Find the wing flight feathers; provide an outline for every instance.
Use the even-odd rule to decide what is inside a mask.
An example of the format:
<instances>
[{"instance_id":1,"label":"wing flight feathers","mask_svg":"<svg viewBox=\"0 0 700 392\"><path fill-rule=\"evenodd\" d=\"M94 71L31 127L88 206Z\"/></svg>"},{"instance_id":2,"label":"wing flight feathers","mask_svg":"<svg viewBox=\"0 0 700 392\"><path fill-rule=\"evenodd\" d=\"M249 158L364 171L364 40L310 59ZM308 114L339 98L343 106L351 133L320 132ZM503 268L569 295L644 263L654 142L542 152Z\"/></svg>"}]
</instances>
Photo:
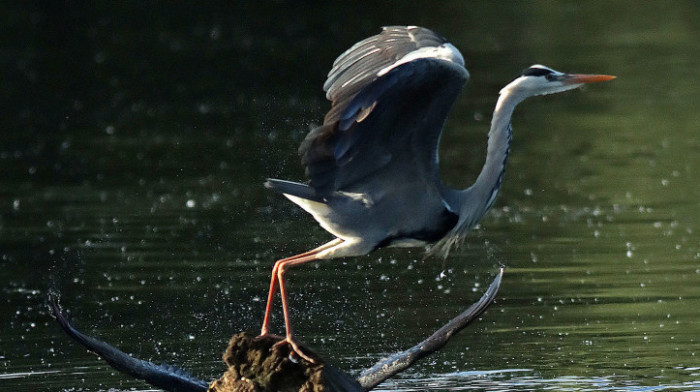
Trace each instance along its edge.
<instances>
[{"instance_id":1,"label":"wing flight feathers","mask_svg":"<svg viewBox=\"0 0 700 392\"><path fill-rule=\"evenodd\" d=\"M300 154L312 187L320 197L339 190L363 191L360 180L369 187L372 181L368 178L392 167L401 168L400 160L413 160L404 167L419 167L424 176L437 175L437 142L448 112L469 75L464 66L464 59L457 49L440 36L428 29L412 26L384 27L381 33L357 43L336 59L324 85L328 99L332 101L332 107L325 117L324 124L310 132L300 147Z\"/></svg>"}]
</instances>

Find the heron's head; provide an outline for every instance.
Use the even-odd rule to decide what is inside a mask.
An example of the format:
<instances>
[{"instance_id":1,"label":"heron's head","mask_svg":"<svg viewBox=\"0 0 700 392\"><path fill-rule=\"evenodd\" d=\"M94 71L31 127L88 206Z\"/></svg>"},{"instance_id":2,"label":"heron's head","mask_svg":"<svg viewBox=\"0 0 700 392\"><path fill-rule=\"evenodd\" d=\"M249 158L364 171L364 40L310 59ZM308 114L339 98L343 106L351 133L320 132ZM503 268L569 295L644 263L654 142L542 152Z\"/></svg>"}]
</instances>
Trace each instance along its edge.
<instances>
[{"instance_id":1,"label":"heron's head","mask_svg":"<svg viewBox=\"0 0 700 392\"><path fill-rule=\"evenodd\" d=\"M568 74L557 71L545 66L537 64L526 69L515 79L501 90L500 94L516 94L524 97L557 93L577 88L584 84L599 82L610 80L616 76L604 75L572 74Z\"/></svg>"}]
</instances>

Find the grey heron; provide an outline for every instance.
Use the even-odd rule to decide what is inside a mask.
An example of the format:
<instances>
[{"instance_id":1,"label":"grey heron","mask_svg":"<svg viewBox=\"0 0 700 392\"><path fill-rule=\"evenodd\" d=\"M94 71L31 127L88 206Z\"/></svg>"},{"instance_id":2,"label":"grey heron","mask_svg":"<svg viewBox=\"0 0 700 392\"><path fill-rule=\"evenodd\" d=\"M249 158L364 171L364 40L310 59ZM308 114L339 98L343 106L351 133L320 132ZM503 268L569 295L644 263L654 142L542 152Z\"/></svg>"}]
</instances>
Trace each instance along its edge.
<instances>
[{"instance_id":1,"label":"grey heron","mask_svg":"<svg viewBox=\"0 0 700 392\"><path fill-rule=\"evenodd\" d=\"M443 125L452 106L469 76L461 53L441 36L425 28L414 26L383 27L380 33L357 43L336 59L323 87L332 105L322 125L310 131L298 149L309 181L302 183L271 179L265 183L266 187L282 194L312 215L319 224L337 238L313 250L277 261L273 269L261 335L268 335L273 300L279 284L286 330L286 342L301 356L308 360L294 340L284 276L290 267L315 260L364 255L384 246L423 246L434 244L430 251L446 257L449 250L463 239L469 229L475 226L493 204L502 183L512 137L511 116L516 105L528 97L556 93L574 89L583 84L611 80L614 76L561 73L543 65L532 65L501 90L491 121L485 163L473 185L463 190L447 188L440 180L438 164L438 147Z\"/></svg>"}]
</instances>

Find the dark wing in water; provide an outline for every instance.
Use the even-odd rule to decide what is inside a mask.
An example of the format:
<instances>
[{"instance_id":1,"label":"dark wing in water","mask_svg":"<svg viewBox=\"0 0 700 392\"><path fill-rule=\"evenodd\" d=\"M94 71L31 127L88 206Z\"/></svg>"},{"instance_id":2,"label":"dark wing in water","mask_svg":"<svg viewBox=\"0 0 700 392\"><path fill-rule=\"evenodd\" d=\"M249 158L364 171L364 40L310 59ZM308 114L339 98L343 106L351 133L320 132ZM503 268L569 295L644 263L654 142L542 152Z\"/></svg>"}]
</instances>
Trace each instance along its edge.
<instances>
[{"instance_id":1,"label":"dark wing in water","mask_svg":"<svg viewBox=\"0 0 700 392\"><path fill-rule=\"evenodd\" d=\"M132 377L143 380L151 385L168 391L179 392L206 392L209 384L192 376L180 368L166 364L158 364L135 358L104 342L87 335L74 328L63 315L58 304L55 296L51 295L49 300L52 313L66 334L89 350L103 359L113 368Z\"/></svg>"},{"instance_id":2,"label":"dark wing in water","mask_svg":"<svg viewBox=\"0 0 700 392\"><path fill-rule=\"evenodd\" d=\"M396 26L383 28L381 33L357 43L336 60L323 87L333 106L326 116L323 125L311 131L300 147L300 153L312 186L321 198L334 191L364 191L363 186L371 186L373 176L385 186L392 170L416 170L426 183L438 182L437 153L438 141L446 117L469 75L464 66L464 60L457 49L440 36L425 28Z\"/></svg>"}]
</instances>

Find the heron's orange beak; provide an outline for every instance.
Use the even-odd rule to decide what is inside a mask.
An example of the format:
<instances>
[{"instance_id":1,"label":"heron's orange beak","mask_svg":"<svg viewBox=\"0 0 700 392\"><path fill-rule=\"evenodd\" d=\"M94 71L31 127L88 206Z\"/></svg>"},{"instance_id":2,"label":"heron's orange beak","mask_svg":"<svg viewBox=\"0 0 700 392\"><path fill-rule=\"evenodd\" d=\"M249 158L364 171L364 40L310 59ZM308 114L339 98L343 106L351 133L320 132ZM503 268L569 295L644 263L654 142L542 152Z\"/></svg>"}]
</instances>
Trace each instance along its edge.
<instances>
[{"instance_id":1,"label":"heron's orange beak","mask_svg":"<svg viewBox=\"0 0 700 392\"><path fill-rule=\"evenodd\" d=\"M571 84L592 83L608 81L616 78L616 76L606 75L600 75L578 74L568 74L562 81L567 84Z\"/></svg>"}]
</instances>

